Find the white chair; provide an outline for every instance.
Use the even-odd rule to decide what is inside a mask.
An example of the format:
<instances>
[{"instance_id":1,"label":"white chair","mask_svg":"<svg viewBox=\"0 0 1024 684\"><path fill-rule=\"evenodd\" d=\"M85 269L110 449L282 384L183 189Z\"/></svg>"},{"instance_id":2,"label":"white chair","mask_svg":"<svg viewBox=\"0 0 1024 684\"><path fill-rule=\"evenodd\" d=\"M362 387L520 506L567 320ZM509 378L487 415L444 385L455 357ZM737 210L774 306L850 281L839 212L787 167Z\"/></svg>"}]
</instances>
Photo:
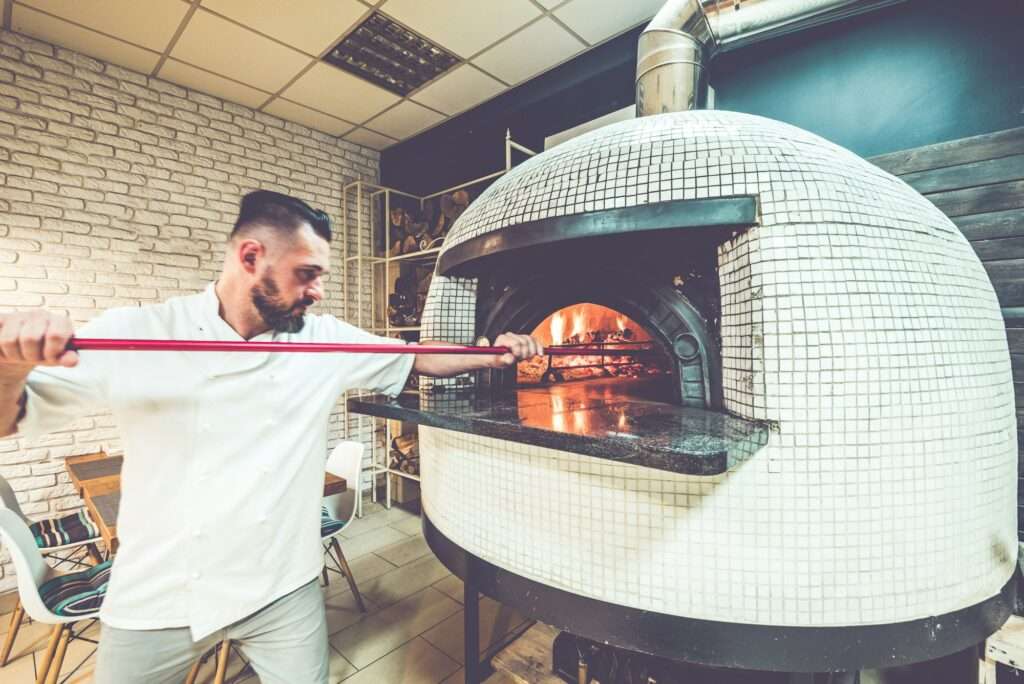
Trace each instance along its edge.
<instances>
[{"instance_id":1,"label":"white chair","mask_svg":"<svg viewBox=\"0 0 1024 684\"><path fill-rule=\"evenodd\" d=\"M15 566L20 603L26 613L34 620L54 626L47 647L37 671L37 684L55 684L59 677L69 642L76 639L97 643L81 635L93 622L77 632L73 631L75 624L84 620L93 621L97 619L109 576L111 562L107 561L82 571L63 573L47 565L26 522L12 510L4 508L0 510L0 540L9 550Z\"/></svg>"},{"instance_id":2,"label":"white chair","mask_svg":"<svg viewBox=\"0 0 1024 684\"><path fill-rule=\"evenodd\" d=\"M10 510L28 526L37 547L48 559L55 560L57 568L66 563L79 567L103 563L97 544L100 540L99 530L84 511L66 516L33 522L24 515L9 483L0 475L0 509ZM10 625L0 650L0 669L6 665L26 612L18 600L12 613ZM87 557L91 562L83 562Z\"/></svg>"},{"instance_id":3,"label":"white chair","mask_svg":"<svg viewBox=\"0 0 1024 684\"><path fill-rule=\"evenodd\" d=\"M361 481L362 465L365 445L359 442L343 441L334 448L328 457L326 465L326 471L344 479L347 484L346 490L335 504L333 513L325 504L322 508L321 527L321 538L324 545L325 557L323 572L324 584L329 584L328 571L336 572L345 576L361 612L367 612L351 571L338 542L338 538L343 531L354 519L361 491Z\"/></svg>"}]
</instances>

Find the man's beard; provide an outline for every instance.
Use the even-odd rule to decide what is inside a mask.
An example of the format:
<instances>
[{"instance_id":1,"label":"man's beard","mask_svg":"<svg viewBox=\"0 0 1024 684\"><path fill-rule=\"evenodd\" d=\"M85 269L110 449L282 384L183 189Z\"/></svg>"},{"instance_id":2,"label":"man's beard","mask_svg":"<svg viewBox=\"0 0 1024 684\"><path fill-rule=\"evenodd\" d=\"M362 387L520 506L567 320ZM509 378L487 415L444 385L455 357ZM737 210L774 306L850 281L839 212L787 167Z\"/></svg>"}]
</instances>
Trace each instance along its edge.
<instances>
[{"instance_id":1,"label":"man's beard","mask_svg":"<svg viewBox=\"0 0 1024 684\"><path fill-rule=\"evenodd\" d=\"M313 299L305 298L290 306L282 301L279 290L268 272L261 279L260 283L254 286L251 291L252 302L265 322L276 332L289 333L298 333L304 326L304 308L314 304Z\"/></svg>"}]
</instances>

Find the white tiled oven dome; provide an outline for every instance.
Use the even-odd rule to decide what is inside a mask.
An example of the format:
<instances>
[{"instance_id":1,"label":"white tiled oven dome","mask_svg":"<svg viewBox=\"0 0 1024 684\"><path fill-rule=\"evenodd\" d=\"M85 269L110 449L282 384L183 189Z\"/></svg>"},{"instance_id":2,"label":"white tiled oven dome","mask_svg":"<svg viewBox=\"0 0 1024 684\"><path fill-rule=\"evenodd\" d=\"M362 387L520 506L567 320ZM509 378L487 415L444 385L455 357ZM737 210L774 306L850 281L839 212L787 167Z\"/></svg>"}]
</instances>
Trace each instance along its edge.
<instances>
[{"instance_id":1,"label":"white tiled oven dome","mask_svg":"<svg viewBox=\"0 0 1024 684\"><path fill-rule=\"evenodd\" d=\"M1011 575L1016 560L1016 431L1013 388L1003 320L990 282L969 244L945 216L906 184L832 143L788 125L755 116L717 111L695 111L646 117L609 126L540 154L501 178L466 210L445 242L446 250L474 237L542 218L673 200L754 195L759 202L759 224L718 249L724 408L735 415L777 423L765 447L723 476L682 476L548 449L421 427L424 509L440 531L470 552L519 575L612 603L693 618L767 625L866 625L909 620L959 610L996 594ZM423 337L472 343L475 333L476 280L436 276L423 315Z\"/></svg>"}]
</instances>

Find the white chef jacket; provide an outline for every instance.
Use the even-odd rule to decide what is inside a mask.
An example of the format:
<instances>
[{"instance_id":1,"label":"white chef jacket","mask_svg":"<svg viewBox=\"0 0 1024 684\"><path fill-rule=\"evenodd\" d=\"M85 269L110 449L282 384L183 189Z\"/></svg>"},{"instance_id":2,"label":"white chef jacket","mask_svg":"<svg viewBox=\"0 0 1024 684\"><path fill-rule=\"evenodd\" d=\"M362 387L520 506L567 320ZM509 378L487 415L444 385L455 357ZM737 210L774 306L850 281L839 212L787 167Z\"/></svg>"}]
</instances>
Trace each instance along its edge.
<instances>
[{"instance_id":1,"label":"white chef jacket","mask_svg":"<svg viewBox=\"0 0 1024 684\"><path fill-rule=\"evenodd\" d=\"M80 416L109 407L121 432L125 454L118 524L119 545L100 617L115 628L142 630L189 626L195 641L253 613L317 577L322 565L319 522L327 451L327 423L342 391L359 387L394 395L400 392L414 363L414 355L224 352L84 351L76 368L40 367L28 376L26 410L18 431L29 438L47 433ZM202 292L146 307L110 309L75 332L78 337L210 340L242 340L219 315L219 301L212 283ZM262 333L253 341L395 343L402 341L371 335L332 316L307 314L301 333Z\"/></svg>"}]
</instances>

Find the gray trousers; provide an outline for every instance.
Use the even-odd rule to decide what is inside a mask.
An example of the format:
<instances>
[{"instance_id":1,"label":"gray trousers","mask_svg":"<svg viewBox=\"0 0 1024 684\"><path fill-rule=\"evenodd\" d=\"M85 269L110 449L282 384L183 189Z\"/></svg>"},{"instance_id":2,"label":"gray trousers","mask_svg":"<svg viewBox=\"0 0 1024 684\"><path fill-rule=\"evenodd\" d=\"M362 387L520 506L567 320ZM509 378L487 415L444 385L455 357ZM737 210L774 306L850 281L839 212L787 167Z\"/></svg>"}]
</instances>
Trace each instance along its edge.
<instances>
[{"instance_id":1,"label":"gray trousers","mask_svg":"<svg viewBox=\"0 0 1024 684\"><path fill-rule=\"evenodd\" d=\"M198 657L224 639L230 639L251 663L262 684L327 684L329 655L324 600L318 582L314 580L253 614L197 642L192 641L189 628L150 630L124 630L102 625L94 684L181 684Z\"/></svg>"}]
</instances>

